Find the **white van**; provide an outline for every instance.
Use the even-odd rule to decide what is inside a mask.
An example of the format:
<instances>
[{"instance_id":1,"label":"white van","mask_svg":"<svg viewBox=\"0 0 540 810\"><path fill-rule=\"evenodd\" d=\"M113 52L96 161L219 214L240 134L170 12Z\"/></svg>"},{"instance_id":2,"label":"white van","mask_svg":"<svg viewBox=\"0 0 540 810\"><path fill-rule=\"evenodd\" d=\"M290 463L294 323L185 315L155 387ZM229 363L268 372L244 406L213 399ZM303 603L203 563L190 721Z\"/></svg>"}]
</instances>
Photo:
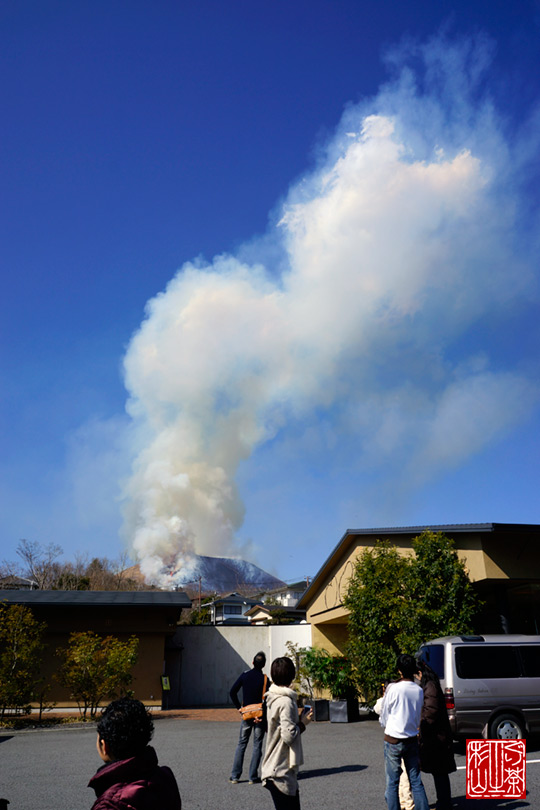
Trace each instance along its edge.
<instances>
[{"instance_id":1,"label":"white van","mask_svg":"<svg viewBox=\"0 0 540 810\"><path fill-rule=\"evenodd\" d=\"M440 638L424 643L416 656L425 661L439 676L445 697L452 731L455 738L481 736L491 739L521 739L527 734L540 733L540 636L508 635L458 636Z\"/></svg>"}]
</instances>

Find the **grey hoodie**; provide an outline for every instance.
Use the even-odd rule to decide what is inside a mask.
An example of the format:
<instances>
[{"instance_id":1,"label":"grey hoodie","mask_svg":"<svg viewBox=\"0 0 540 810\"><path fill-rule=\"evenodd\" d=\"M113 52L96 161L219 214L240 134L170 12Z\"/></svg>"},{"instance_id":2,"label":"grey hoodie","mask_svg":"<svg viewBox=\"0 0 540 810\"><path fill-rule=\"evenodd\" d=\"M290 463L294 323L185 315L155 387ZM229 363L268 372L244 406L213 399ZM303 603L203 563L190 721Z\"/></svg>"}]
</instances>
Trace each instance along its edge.
<instances>
[{"instance_id":1,"label":"grey hoodie","mask_svg":"<svg viewBox=\"0 0 540 810\"><path fill-rule=\"evenodd\" d=\"M261 776L264 784L268 778L272 780L280 791L289 795L295 795L298 787L297 778L298 767L304 762L301 739L301 729L297 706L297 696L295 691L289 688L273 684L266 694L268 731L265 753L262 765Z\"/></svg>"}]
</instances>

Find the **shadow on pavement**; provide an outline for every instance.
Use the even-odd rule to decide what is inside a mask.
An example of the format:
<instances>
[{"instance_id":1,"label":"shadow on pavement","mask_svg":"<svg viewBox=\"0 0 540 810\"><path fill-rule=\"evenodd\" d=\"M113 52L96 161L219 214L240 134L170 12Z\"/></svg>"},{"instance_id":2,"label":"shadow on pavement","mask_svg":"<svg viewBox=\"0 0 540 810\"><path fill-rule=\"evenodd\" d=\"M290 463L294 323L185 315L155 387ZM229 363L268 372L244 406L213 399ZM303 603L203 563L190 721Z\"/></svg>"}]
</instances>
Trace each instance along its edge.
<instances>
[{"instance_id":1,"label":"shadow on pavement","mask_svg":"<svg viewBox=\"0 0 540 810\"><path fill-rule=\"evenodd\" d=\"M307 770L303 770L298 774L299 779L313 778L341 773L352 772L358 772L367 768L367 766L359 765L348 765L332 768L324 768Z\"/></svg>"},{"instance_id":2,"label":"shadow on pavement","mask_svg":"<svg viewBox=\"0 0 540 810\"><path fill-rule=\"evenodd\" d=\"M498 808L505 808L505 810L520 810L520 808L531 808L532 805L526 800L492 799L476 799L469 800L464 795L452 797L454 810L470 810L472 802L474 805L474 810L495 810Z\"/></svg>"},{"instance_id":3,"label":"shadow on pavement","mask_svg":"<svg viewBox=\"0 0 540 810\"><path fill-rule=\"evenodd\" d=\"M7 735L3 736L0 736L0 743L3 742L9 741L9 740L13 739L13 735ZM0 809L1 810L1 807Z\"/></svg>"},{"instance_id":4,"label":"shadow on pavement","mask_svg":"<svg viewBox=\"0 0 540 810\"><path fill-rule=\"evenodd\" d=\"M536 736L534 738L528 737L526 739L526 749L527 753L532 753L540 751L540 738Z\"/></svg>"},{"instance_id":5,"label":"shadow on pavement","mask_svg":"<svg viewBox=\"0 0 540 810\"><path fill-rule=\"evenodd\" d=\"M536 736L534 737L527 737L526 742L526 748L527 754L531 753L535 753L540 751L540 737ZM453 746L454 754L464 756L466 755L466 740L461 740L459 741L454 741Z\"/></svg>"}]
</instances>

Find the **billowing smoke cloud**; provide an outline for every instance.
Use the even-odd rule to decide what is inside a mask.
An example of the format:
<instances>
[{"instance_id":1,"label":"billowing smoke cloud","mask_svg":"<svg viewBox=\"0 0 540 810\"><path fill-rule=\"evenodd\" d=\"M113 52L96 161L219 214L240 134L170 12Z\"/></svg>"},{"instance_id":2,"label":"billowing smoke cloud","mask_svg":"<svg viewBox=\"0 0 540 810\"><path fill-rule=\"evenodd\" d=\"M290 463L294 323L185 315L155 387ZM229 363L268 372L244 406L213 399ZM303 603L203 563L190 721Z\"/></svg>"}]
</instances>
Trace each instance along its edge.
<instances>
[{"instance_id":1,"label":"billowing smoke cloud","mask_svg":"<svg viewBox=\"0 0 540 810\"><path fill-rule=\"evenodd\" d=\"M526 416L538 392L520 369L491 370L487 352L466 350L468 331L529 295L534 281L520 227L520 197L512 171L516 160L498 125L494 109L481 91L489 47L483 44L436 42L392 56L396 77L374 99L348 109L318 168L293 186L270 232L235 255L220 255L210 263L186 263L163 292L148 303L146 318L130 343L125 360L125 377L130 396L128 407L138 435L138 452L127 489L126 532L146 574L156 577L164 564L189 564L190 553L237 555L235 535L243 520L244 508L234 480L241 462L278 433L322 414L356 436L356 448L371 462L392 459L402 464L404 485L413 486L474 454ZM411 58L424 62L419 77L406 66Z\"/></svg>"}]
</instances>

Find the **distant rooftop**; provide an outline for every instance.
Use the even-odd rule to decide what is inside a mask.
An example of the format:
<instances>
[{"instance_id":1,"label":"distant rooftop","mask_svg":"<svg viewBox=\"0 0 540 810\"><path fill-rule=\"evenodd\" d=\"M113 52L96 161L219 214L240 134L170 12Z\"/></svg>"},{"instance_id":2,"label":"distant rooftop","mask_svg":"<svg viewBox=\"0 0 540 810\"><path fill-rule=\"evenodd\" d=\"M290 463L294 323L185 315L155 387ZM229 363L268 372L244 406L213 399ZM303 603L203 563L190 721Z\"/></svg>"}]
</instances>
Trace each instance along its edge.
<instances>
[{"instance_id":1,"label":"distant rooftop","mask_svg":"<svg viewBox=\"0 0 540 810\"><path fill-rule=\"evenodd\" d=\"M210 602L205 603L205 606L218 605L225 602L228 604L250 604L254 605L257 604L257 600L251 597L247 596L243 596L236 592L228 594L218 597Z\"/></svg>"},{"instance_id":2,"label":"distant rooftop","mask_svg":"<svg viewBox=\"0 0 540 810\"><path fill-rule=\"evenodd\" d=\"M472 523L468 524L450 524L395 527L373 528L347 529L343 537L349 534L374 534L389 533L393 534L429 531L438 532L442 531L463 532L477 531L482 532L491 532L497 530L504 530L540 531L540 524L497 523Z\"/></svg>"},{"instance_id":3,"label":"distant rooftop","mask_svg":"<svg viewBox=\"0 0 540 810\"><path fill-rule=\"evenodd\" d=\"M154 607L159 606L166 607L191 608L191 600L184 592L166 591L103 591L49 590L7 590L0 590L0 600L15 604L62 606L141 606Z\"/></svg>"},{"instance_id":4,"label":"distant rooftop","mask_svg":"<svg viewBox=\"0 0 540 810\"><path fill-rule=\"evenodd\" d=\"M307 588L307 584L305 579L299 581L291 583L287 583L279 587L274 588L266 590L265 593L271 594L276 593L280 593L284 591L302 591Z\"/></svg>"}]
</instances>

